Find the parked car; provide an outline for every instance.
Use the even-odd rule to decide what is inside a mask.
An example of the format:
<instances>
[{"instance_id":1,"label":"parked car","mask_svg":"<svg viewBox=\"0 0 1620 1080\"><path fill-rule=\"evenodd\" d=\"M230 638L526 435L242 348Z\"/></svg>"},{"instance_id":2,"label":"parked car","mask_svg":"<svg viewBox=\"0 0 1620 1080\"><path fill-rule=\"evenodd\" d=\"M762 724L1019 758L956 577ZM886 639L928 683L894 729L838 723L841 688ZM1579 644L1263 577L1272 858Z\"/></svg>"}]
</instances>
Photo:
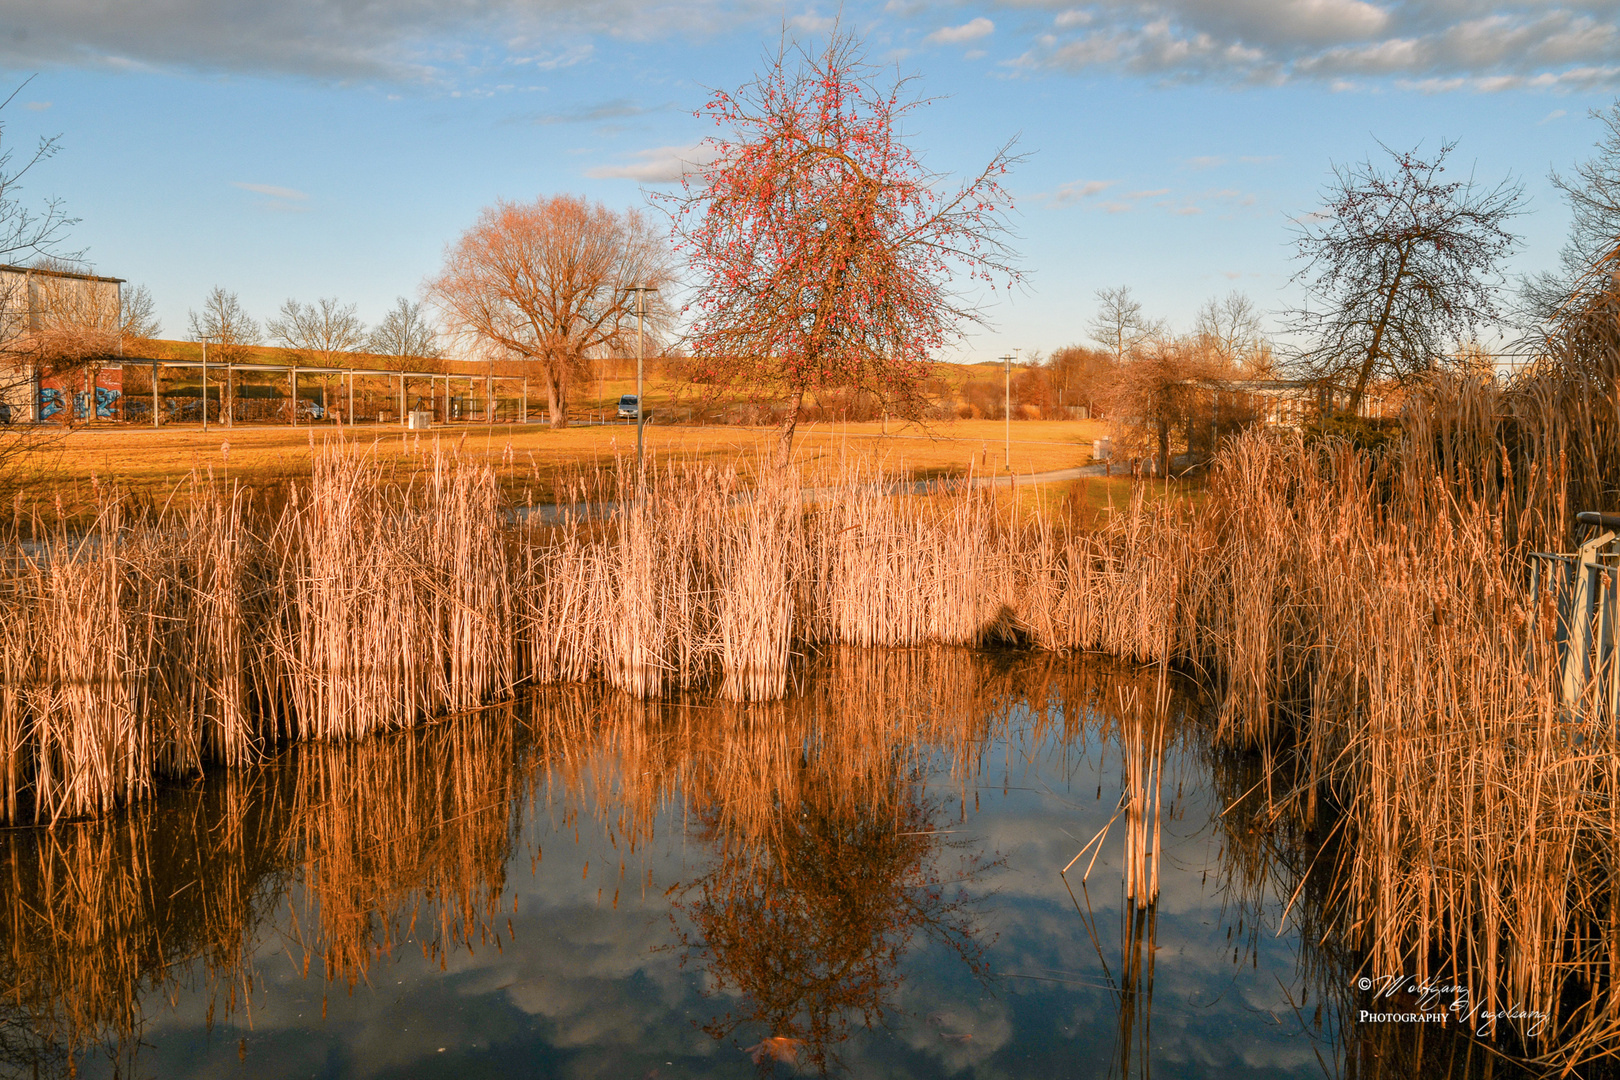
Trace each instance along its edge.
<instances>
[{"instance_id":1,"label":"parked car","mask_svg":"<svg viewBox=\"0 0 1620 1080\"><path fill-rule=\"evenodd\" d=\"M639 410L639 400L637 395L626 394L620 397L617 409L617 419L623 419L634 420L638 418Z\"/></svg>"}]
</instances>

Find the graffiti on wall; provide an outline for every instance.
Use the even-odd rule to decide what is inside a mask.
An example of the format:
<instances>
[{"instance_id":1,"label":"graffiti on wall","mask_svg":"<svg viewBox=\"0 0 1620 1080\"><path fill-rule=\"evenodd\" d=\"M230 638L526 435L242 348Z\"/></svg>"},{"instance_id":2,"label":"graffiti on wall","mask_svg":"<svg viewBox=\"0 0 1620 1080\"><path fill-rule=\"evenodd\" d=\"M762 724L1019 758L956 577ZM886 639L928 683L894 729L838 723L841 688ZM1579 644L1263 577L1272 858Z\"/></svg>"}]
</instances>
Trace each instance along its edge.
<instances>
[{"instance_id":1,"label":"graffiti on wall","mask_svg":"<svg viewBox=\"0 0 1620 1080\"><path fill-rule=\"evenodd\" d=\"M42 422L59 420L118 419L122 404L122 371L118 369L96 371L92 386L90 376L82 372L41 377L39 381L37 417Z\"/></svg>"}]
</instances>

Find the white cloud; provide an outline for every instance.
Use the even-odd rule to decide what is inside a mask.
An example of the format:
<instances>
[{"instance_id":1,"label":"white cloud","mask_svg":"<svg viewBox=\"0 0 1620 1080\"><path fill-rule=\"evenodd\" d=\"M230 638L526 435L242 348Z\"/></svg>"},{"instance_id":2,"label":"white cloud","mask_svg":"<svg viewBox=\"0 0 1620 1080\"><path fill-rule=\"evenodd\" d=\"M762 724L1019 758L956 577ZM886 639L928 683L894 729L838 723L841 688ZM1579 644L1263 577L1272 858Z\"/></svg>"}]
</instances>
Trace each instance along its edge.
<instances>
[{"instance_id":1,"label":"white cloud","mask_svg":"<svg viewBox=\"0 0 1620 1080\"><path fill-rule=\"evenodd\" d=\"M763 12L758 0L688 0L684 3L625 0L280 0L274 3L218 3L211 0L169 0L156 4L118 4L100 0L0 0L0 64L31 70L53 65L141 70L219 71L308 76L319 79L442 84L465 72L483 72L512 62L552 71L581 63L593 55L587 37L600 34L648 39L667 34L701 35Z\"/></svg>"},{"instance_id":2,"label":"white cloud","mask_svg":"<svg viewBox=\"0 0 1620 1080\"><path fill-rule=\"evenodd\" d=\"M1110 180L1106 181L1094 180L1090 181L1073 181L1062 184L1053 192L1047 195L1039 196L1053 206L1058 207L1074 204L1097 195L1116 185L1117 181Z\"/></svg>"},{"instance_id":3,"label":"white cloud","mask_svg":"<svg viewBox=\"0 0 1620 1080\"><path fill-rule=\"evenodd\" d=\"M570 68L590 58L595 52L594 46L588 43L574 46L559 53L510 57L507 62L515 66L532 65L536 70L551 71Z\"/></svg>"},{"instance_id":4,"label":"white cloud","mask_svg":"<svg viewBox=\"0 0 1620 1080\"><path fill-rule=\"evenodd\" d=\"M49 101L30 101L23 104L25 108L31 111L44 111L50 109L53 103Z\"/></svg>"},{"instance_id":5,"label":"white cloud","mask_svg":"<svg viewBox=\"0 0 1620 1080\"><path fill-rule=\"evenodd\" d=\"M247 191L277 199L300 201L307 200L311 197L307 193L294 189L273 185L243 182L233 182L232 186Z\"/></svg>"},{"instance_id":6,"label":"white cloud","mask_svg":"<svg viewBox=\"0 0 1620 1080\"><path fill-rule=\"evenodd\" d=\"M959 26L940 28L926 36L924 42L930 44L960 44L980 39L988 36L994 32L994 23L989 19L981 16Z\"/></svg>"},{"instance_id":7,"label":"white cloud","mask_svg":"<svg viewBox=\"0 0 1620 1080\"><path fill-rule=\"evenodd\" d=\"M522 118L527 122L542 126L576 123L602 123L608 121L626 119L642 115L655 110L626 98L618 98L558 112L536 114Z\"/></svg>"},{"instance_id":8,"label":"white cloud","mask_svg":"<svg viewBox=\"0 0 1620 1080\"><path fill-rule=\"evenodd\" d=\"M585 171L587 177L628 179L651 184L666 184L678 182L682 177L713 160L713 150L700 144L695 146L662 146L636 152L633 161L624 164L596 166Z\"/></svg>"},{"instance_id":9,"label":"white cloud","mask_svg":"<svg viewBox=\"0 0 1620 1080\"><path fill-rule=\"evenodd\" d=\"M1466 91L1487 93L1523 87L1562 90L1620 86L1620 26L1611 18L1586 13L1584 0L1277 0L1098 0L1081 7L1063 7L1017 66L1077 71L1101 68L1182 81L1204 79L1272 84L1305 78L1324 81L1334 90L1362 89L1361 79L1401 79L1405 87L1431 93Z\"/></svg>"},{"instance_id":10,"label":"white cloud","mask_svg":"<svg viewBox=\"0 0 1620 1080\"><path fill-rule=\"evenodd\" d=\"M1227 158L1220 156L1196 156L1185 160L1184 164L1189 168L1196 170L1203 170L1221 166L1227 164Z\"/></svg>"},{"instance_id":11,"label":"white cloud","mask_svg":"<svg viewBox=\"0 0 1620 1080\"><path fill-rule=\"evenodd\" d=\"M1566 110L1561 109L1557 109L1550 112L1538 122L1538 126L1546 124L1561 118L1567 115Z\"/></svg>"},{"instance_id":12,"label":"white cloud","mask_svg":"<svg viewBox=\"0 0 1620 1080\"><path fill-rule=\"evenodd\" d=\"M794 16L790 21L790 25L796 29L813 34L820 34L832 30L837 24L837 18L817 15L812 12Z\"/></svg>"},{"instance_id":13,"label":"white cloud","mask_svg":"<svg viewBox=\"0 0 1620 1080\"><path fill-rule=\"evenodd\" d=\"M1008 66L1016 69L1105 70L1166 80L1276 84L1308 78L1338 90L1371 89L1398 78L1425 92L1492 92L1519 88L1554 92L1620 88L1620 26L1608 0L1002 0L1004 8L1046 8L1051 21ZM13 29L0 36L0 64L29 69L52 65L99 66L128 71L178 70L293 74L325 79L448 84L460 77L511 66L553 71L591 61L596 36L698 36L781 19L781 11L758 0L398 0L285 0L272 4L220 4L202 0L168 0L160 5L110 4L105 0L0 0L0 20ZM982 15L960 25L937 27L923 39L932 45L964 45L997 32L991 17ZM929 0L886 0L885 14L900 21L924 18L941 5ZM813 7L789 18L795 30L824 33L831 19Z\"/></svg>"}]
</instances>

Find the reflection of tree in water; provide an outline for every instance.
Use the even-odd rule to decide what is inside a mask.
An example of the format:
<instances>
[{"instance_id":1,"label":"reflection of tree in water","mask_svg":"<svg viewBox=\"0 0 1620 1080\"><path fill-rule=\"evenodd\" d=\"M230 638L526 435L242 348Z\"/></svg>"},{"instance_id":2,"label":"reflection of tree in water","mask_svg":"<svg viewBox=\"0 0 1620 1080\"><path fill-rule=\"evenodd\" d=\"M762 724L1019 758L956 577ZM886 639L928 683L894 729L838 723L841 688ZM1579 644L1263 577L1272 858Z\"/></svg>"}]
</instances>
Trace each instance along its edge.
<instances>
[{"instance_id":1,"label":"reflection of tree in water","mask_svg":"<svg viewBox=\"0 0 1620 1080\"><path fill-rule=\"evenodd\" d=\"M703 1027L715 1039L729 1038L745 1025L758 1028L760 1040L751 1050L764 1073L778 1060L810 1065L823 1073L839 1063L834 1047L856 1022L869 1028L886 1020L902 980L900 963L918 934L953 951L980 977L986 975L985 942L976 936L975 904L966 887L988 864L964 853L947 877L941 873L940 804L923 793L920 776L904 766L870 799L852 803L838 790L839 777L822 773L800 785L797 799L778 802L765 835L751 836L727 829L714 809L703 815L704 840L716 846L716 857L708 873L680 888L676 904L695 929L677 931L688 958L703 963L719 991L742 991L744 1004Z\"/></svg>"}]
</instances>

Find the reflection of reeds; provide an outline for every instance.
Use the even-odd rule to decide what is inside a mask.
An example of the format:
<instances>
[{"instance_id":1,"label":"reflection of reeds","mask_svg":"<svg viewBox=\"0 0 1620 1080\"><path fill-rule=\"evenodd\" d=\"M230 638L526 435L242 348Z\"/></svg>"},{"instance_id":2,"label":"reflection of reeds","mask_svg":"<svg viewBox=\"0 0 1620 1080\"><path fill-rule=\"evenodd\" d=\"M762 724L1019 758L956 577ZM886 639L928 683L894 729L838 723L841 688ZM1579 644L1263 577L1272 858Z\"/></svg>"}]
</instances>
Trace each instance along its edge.
<instances>
[{"instance_id":1,"label":"reflection of reeds","mask_svg":"<svg viewBox=\"0 0 1620 1080\"><path fill-rule=\"evenodd\" d=\"M453 948L472 950L503 937L494 925L515 833L514 811L528 791L532 759L517 750L509 717L488 717L431 727L419 735L315 747L288 757L289 801L284 844L302 882L306 911L301 923L314 929L300 938L307 957L320 956L328 981L363 979L374 957L389 953L408 936L418 941L425 955L441 960Z\"/></svg>"},{"instance_id":2,"label":"reflection of reeds","mask_svg":"<svg viewBox=\"0 0 1620 1080\"><path fill-rule=\"evenodd\" d=\"M147 997L201 984L212 1002L208 1016L239 1014L256 979L250 961L258 932L299 898L288 938L328 981L355 984L377 958L411 938L430 957L501 942L504 875L516 832L515 810L528 794L535 760L516 746L511 716L479 716L415 732L338 745L317 744L296 748L263 768L226 771L217 780L137 804L100 820L0 833L0 996L11 1015L0 1015L0 1066L49 1075L70 1073L75 1057L99 1045L127 1067L137 1048Z\"/></svg>"}]
</instances>

